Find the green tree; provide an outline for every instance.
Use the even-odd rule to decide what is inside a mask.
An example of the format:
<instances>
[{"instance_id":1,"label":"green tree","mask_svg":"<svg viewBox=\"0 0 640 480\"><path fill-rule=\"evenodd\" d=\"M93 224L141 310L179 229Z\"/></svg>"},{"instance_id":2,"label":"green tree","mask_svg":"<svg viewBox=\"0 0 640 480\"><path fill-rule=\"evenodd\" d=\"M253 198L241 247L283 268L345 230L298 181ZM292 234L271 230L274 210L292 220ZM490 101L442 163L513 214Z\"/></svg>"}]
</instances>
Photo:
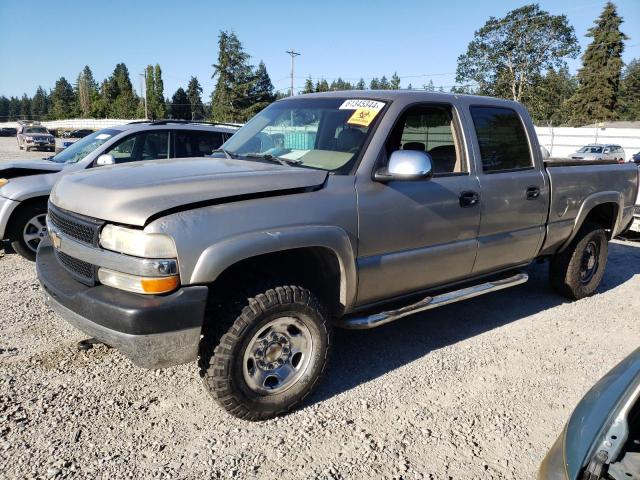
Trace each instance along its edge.
<instances>
[{"instance_id":1,"label":"green tree","mask_svg":"<svg viewBox=\"0 0 640 480\"><path fill-rule=\"evenodd\" d=\"M575 92L577 85L576 79L569 72L567 68L562 68L557 71L551 68L547 73L534 79L532 86L522 100L537 125L561 125L567 123L571 112L570 110L569 101Z\"/></svg>"},{"instance_id":2,"label":"green tree","mask_svg":"<svg viewBox=\"0 0 640 480\"><path fill-rule=\"evenodd\" d=\"M371 90L375 90L380 89L380 81L378 78L374 77L375 78L372 78L370 82L369 87Z\"/></svg>"},{"instance_id":3,"label":"green tree","mask_svg":"<svg viewBox=\"0 0 640 480\"><path fill-rule=\"evenodd\" d=\"M626 68L623 75L620 86L620 94L619 98L620 110L620 115L622 119L627 120L636 121L640 120L640 60L634 58Z\"/></svg>"},{"instance_id":4,"label":"green tree","mask_svg":"<svg viewBox=\"0 0 640 480\"><path fill-rule=\"evenodd\" d=\"M20 114L22 118L29 119L32 117L32 102L30 98L24 93L20 101Z\"/></svg>"},{"instance_id":5,"label":"green tree","mask_svg":"<svg viewBox=\"0 0 640 480\"><path fill-rule=\"evenodd\" d=\"M50 112L53 119L63 119L70 118L73 116L75 104L75 96L73 88L69 82L62 76L55 84L54 88L51 94L51 110Z\"/></svg>"},{"instance_id":6,"label":"green tree","mask_svg":"<svg viewBox=\"0 0 640 480\"><path fill-rule=\"evenodd\" d=\"M389 81L385 75L383 75L380 79L378 88L383 90L387 90L391 89L391 85Z\"/></svg>"},{"instance_id":7,"label":"green tree","mask_svg":"<svg viewBox=\"0 0 640 480\"><path fill-rule=\"evenodd\" d=\"M579 50L573 27L569 25L565 15L552 15L542 9L536 4L529 4L511 11L503 18L490 17L483 27L476 31L474 38L468 45L466 53L459 57L456 74L456 82L474 82L478 84L478 93L500 96L518 101L524 97L536 77L551 68L561 68L566 66L565 57L575 58Z\"/></svg>"},{"instance_id":8,"label":"green tree","mask_svg":"<svg viewBox=\"0 0 640 480\"><path fill-rule=\"evenodd\" d=\"M314 91L314 85L311 76L309 76L305 81L305 85L302 92L304 94L313 93Z\"/></svg>"},{"instance_id":9,"label":"green tree","mask_svg":"<svg viewBox=\"0 0 640 480\"><path fill-rule=\"evenodd\" d=\"M148 65L145 70L145 91L147 106L147 113L149 118L155 120L165 118L166 112L163 83L161 75L161 68L157 63L155 67L152 65Z\"/></svg>"},{"instance_id":10,"label":"green tree","mask_svg":"<svg viewBox=\"0 0 640 480\"><path fill-rule=\"evenodd\" d=\"M435 87L433 81L434 80L429 80L429 83L424 85L423 86L424 90L428 91L429 92L433 92L435 91Z\"/></svg>"},{"instance_id":11,"label":"green tree","mask_svg":"<svg viewBox=\"0 0 640 480\"><path fill-rule=\"evenodd\" d=\"M594 22L595 26L588 30L587 37L593 38L582 57L583 66L578 72L577 76L579 84L577 91L571 101L572 110L571 123L575 125L583 125L591 122L616 119L618 115L618 100L623 63L622 58L622 53L624 49L624 42L628 37L619 30L623 20L617 13L614 3L608 2L605 6L600 16Z\"/></svg>"},{"instance_id":12,"label":"green tree","mask_svg":"<svg viewBox=\"0 0 640 480\"><path fill-rule=\"evenodd\" d=\"M91 116L94 110L94 104L97 100L98 94L98 87L91 70L89 66L86 65L78 77L76 87L76 93L79 109L81 114L84 118Z\"/></svg>"},{"instance_id":13,"label":"green tree","mask_svg":"<svg viewBox=\"0 0 640 480\"><path fill-rule=\"evenodd\" d=\"M254 74L254 79L249 94L251 102L246 114L248 118L249 118L265 108L275 100L274 89L273 85L267 71L265 64L261 60Z\"/></svg>"},{"instance_id":14,"label":"green tree","mask_svg":"<svg viewBox=\"0 0 640 480\"><path fill-rule=\"evenodd\" d=\"M187 95L189 100L192 118L194 120L201 120L205 118L204 106L202 100L201 95L203 90L197 78L192 76L189 82L187 90Z\"/></svg>"},{"instance_id":15,"label":"green tree","mask_svg":"<svg viewBox=\"0 0 640 480\"><path fill-rule=\"evenodd\" d=\"M191 120L192 116L191 105L187 94L184 89L180 87L176 91L173 95L169 104L168 110L170 117L176 119Z\"/></svg>"},{"instance_id":16,"label":"green tree","mask_svg":"<svg viewBox=\"0 0 640 480\"><path fill-rule=\"evenodd\" d=\"M212 78L217 79L216 86L211 97L211 115L213 120L224 122L238 121L242 122L246 120L251 103L249 94L255 80L249 62L249 56L244 50L240 41L234 32L221 31L219 35L219 50L217 63L213 65L214 71Z\"/></svg>"},{"instance_id":17,"label":"green tree","mask_svg":"<svg viewBox=\"0 0 640 480\"><path fill-rule=\"evenodd\" d=\"M391 78L390 83L390 89L395 90L400 89L401 80L399 76L398 76L396 72L395 71Z\"/></svg>"},{"instance_id":18,"label":"green tree","mask_svg":"<svg viewBox=\"0 0 640 480\"><path fill-rule=\"evenodd\" d=\"M365 90L366 88L366 84L363 78L360 78L360 79L357 84L356 83L355 89L360 90Z\"/></svg>"},{"instance_id":19,"label":"green tree","mask_svg":"<svg viewBox=\"0 0 640 480\"><path fill-rule=\"evenodd\" d=\"M136 116L138 104L138 99L133 89L128 70L124 62L116 65L113 73L106 82L106 85L103 84L103 89L102 93L106 114L114 118L119 118L128 119Z\"/></svg>"},{"instance_id":20,"label":"green tree","mask_svg":"<svg viewBox=\"0 0 640 480\"><path fill-rule=\"evenodd\" d=\"M329 91L330 88L328 82L324 79L320 79L322 80L317 81L315 88L316 93L317 92L325 92Z\"/></svg>"},{"instance_id":21,"label":"green tree","mask_svg":"<svg viewBox=\"0 0 640 480\"><path fill-rule=\"evenodd\" d=\"M0 122L5 122L9 120L9 107L10 99L3 95L1 96L0 97Z\"/></svg>"},{"instance_id":22,"label":"green tree","mask_svg":"<svg viewBox=\"0 0 640 480\"><path fill-rule=\"evenodd\" d=\"M9 98L8 110L8 114L9 120L18 120L20 117L20 99L13 96Z\"/></svg>"}]
</instances>

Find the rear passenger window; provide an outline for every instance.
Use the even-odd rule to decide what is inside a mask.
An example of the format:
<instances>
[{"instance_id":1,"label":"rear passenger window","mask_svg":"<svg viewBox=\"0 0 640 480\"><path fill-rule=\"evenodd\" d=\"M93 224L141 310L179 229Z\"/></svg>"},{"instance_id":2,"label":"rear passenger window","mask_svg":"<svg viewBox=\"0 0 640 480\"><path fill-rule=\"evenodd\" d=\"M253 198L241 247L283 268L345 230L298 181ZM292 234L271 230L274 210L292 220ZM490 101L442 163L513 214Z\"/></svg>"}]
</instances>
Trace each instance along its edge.
<instances>
[{"instance_id":1,"label":"rear passenger window","mask_svg":"<svg viewBox=\"0 0 640 480\"><path fill-rule=\"evenodd\" d=\"M210 155L214 149L218 149L224 142L223 134L218 132L196 131L175 131L175 155L177 158L186 157L200 157Z\"/></svg>"},{"instance_id":2,"label":"rear passenger window","mask_svg":"<svg viewBox=\"0 0 640 480\"><path fill-rule=\"evenodd\" d=\"M458 144L451 107L438 105L421 105L409 108L403 115L387 142L387 151L388 155L397 150L416 150L428 153L432 160L434 175L456 174L467 173L467 166Z\"/></svg>"},{"instance_id":3,"label":"rear passenger window","mask_svg":"<svg viewBox=\"0 0 640 480\"><path fill-rule=\"evenodd\" d=\"M532 167L532 158L530 152L529 144L523 123L517 113L513 109L494 107L471 107L470 109L479 145L483 169L485 173L505 171Z\"/></svg>"}]
</instances>

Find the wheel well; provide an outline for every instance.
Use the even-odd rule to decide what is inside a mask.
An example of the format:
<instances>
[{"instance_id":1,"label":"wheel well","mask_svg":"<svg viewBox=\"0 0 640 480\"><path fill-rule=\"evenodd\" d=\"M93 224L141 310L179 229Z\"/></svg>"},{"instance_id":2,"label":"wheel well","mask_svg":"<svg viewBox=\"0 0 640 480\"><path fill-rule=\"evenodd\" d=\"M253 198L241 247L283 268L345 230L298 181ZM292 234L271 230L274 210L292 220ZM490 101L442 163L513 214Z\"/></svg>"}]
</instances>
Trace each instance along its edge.
<instances>
[{"instance_id":1,"label":"wheel well","mask_svg":"<svg viewBox=\"0 0 640 480\"><path fill-rule=\"evenodd\" d=\"M43 205L46 209L47 205L48 197L34 197L21 202L19 206L12 212L7 223L4 237L12 241L17 240L13 236L14 234L16 218L18 218L19 214L23 211L34 206L38 206Z\"/></svg>"},{"instance_id":2,"label":"wheel well","mask_svg":"<svg viewBox=\"0 0 640 480\"><path fill-rule=\"evenodd\" d=\"M619 207L616 203L610 202L600 204L591 209L585 218L583 225L588 223L601 225L606 231L610 240L617 220Z\"/></svg>"},{"instance_id":3,"label":"wheel well","mask_svg":"<svg viewBox=\"0 0 640 480\"><path fill-rule=\"evenodd\" d=\"M219 298L231 289L250 292L255 289L264 289L265 284L294 285L304 286L318 296L331 315L340 315L343 311L345 306L341 303L340 297L342 277L340 263L336 254L330 249L323 247L305 247L260 255L243 260L229 267L219 275L210 288L212 295Z\"/></svg>"}]
</instances>

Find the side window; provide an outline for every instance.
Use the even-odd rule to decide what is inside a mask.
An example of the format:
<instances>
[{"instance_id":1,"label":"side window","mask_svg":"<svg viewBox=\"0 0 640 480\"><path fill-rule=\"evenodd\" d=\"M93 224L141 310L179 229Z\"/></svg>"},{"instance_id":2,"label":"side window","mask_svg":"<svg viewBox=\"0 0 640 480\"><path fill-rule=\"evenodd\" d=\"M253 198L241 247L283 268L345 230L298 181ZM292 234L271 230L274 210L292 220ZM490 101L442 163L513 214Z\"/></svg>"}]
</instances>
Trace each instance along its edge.
<instances>
[{"instance_id":1,"label":"side window","mask_svg":"<svg viewBox=\"0 0 640 480\"><path fill-rule=\"evenodd\" d=\"M116 163L125 163L135 161L168 158L169 144L169 135L168 131L159 131L155 132L145 132L136 134L126 138L117 143L106 152L114 157Z\"/></svg>"},{"instance_id":2,"label":"side window","mask_svg":"<svg viewBox=\"0 0 640 480\"><path fill-rule=\"evenodd\" d=\"M479 145L483 169L485 173L517 169L528 168L533 166L528 140L522 121L516 112L510 108L490 107L471 107L470 109Z\"/></svg>"},{"instance_id":3,"label":"side window","mask_svg":"<svg viewBox=\"0 0 640 480\"><path fill-rule=\"evenodd\" d=\"M212 154L212 151L220 147L224 141L222 134L218 132L194 131L175 131L175 154L176 158L187 157L199 157Z\"/></svg>"},{"instance_id":4,"label":"side window","mask_svg":"<svg viewBox=\"0 0 640 480\"><path fill-rule=\"evenodd\" d=\"M468 169L457 141L456 129L451 107L436 105L422 105L409 108L402 116L387 142L387 154L389 155L396 150L415 150L427 152L431 156L434 174L467 173Z\"/></svg>"}]
</instances>

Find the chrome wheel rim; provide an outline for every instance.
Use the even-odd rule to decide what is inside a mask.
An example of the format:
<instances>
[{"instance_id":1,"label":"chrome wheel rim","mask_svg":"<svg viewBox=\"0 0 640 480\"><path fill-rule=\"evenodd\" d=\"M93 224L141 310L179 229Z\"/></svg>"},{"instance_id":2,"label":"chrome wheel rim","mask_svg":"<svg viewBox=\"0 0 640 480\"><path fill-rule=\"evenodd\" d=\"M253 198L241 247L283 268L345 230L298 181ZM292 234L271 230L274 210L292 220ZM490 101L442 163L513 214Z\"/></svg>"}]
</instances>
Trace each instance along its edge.
<instances>
[{"instance_id":1,"label":"chrome wheel rim","mask_svg":"<svg viewBox=\"0 0 640 480\"><path fill-rule=\"evenodd\" d=\"M582 284L587 284L592 280L598 269L599 263L599 245L594 241L590 241L586 246L583 252L580 269L580 280Z\"/></svg>"},{"instance_id":2,"label":"chrome wheel rim","mask_svg":"<svg viewBox=\"0 0 640 480\"><path fill-rule=\"evenodd\" d=\"M25 225L23 232L23 240L25 244L31 251L35 253L41 240L47 235L46 218L46 214L38 214L30 219Z\"/></svg>"},{"instance_id":3,"label":"chrome wheel rim","mask_svg":"<svg viewBox=\"0 0 640 480\"><path fill-rule=\"evenodd\" d=\"M302 320L289 316L275 318L263 326L259 330L250 340L243 356L243 376L247 385L252 391L264 395L272 395L280 393L291 387L302 377L309 367L314 347L310 330Z\"/></svg>"}]
</instances>

